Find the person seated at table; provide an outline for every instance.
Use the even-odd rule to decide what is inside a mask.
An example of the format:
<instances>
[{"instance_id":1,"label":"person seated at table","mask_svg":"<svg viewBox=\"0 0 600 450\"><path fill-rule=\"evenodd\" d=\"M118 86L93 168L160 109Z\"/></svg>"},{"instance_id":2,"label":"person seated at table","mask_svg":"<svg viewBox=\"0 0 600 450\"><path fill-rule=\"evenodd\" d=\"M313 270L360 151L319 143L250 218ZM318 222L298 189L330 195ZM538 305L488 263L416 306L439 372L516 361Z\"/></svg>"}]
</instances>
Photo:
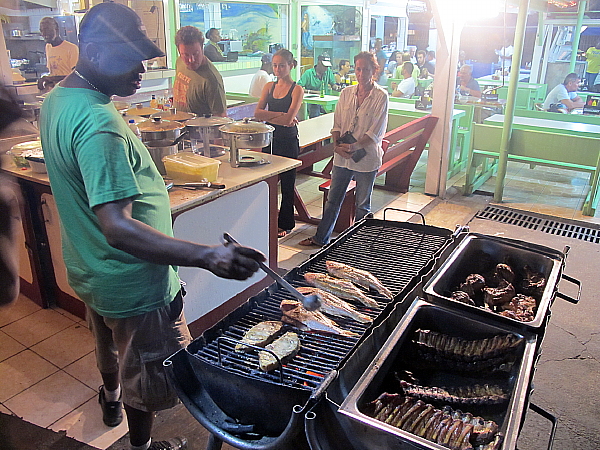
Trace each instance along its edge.
<instances>
[{"instance_id":1,"label":"person seated at table","mask_svg":"<svg viewBox=\"0 0 600 450\"><path fill-rule=\"evenodd\" d=\"M387 65L385 69L385 74L389 77L393 77L393 76L398 65L402 63L402 53L398 51L393 51L390 56L388 60Z\"/></svg>"},{"instance_id":2,"label":"person seated at table","mask_svg":"<svg viewBox=\"0 0 600 450\"><path fill-rule=\"evenodd\" d=\"M560 112L561 108L569 112L576 108L583 108L584 102L577 94L578 87L581 80L579 76L574 72L568 74L562 83L553 88L549 93L543 105L543 109L546 111Z\"/></svg>"},{"instance_id":3,"label":"person seated at table","mask_svg":"<svg viewBox=\"0 0 600 450\"><path fill-rule=\"evenodd\" d=\"M349 60L342 59L339 63L339 70L334 76L336 84L341 85L350 84L350 74L351 66Z\"/></svg>"},{"instance_id":4,"label":"person seated at table","mask_svg":"<svg viewBox=\"0 0 600 450\"><path fill-rule=\"evenodd\" d=\"M403 62L412 62L410 53L405 52L401 54L401 63L399 62L397 68L396 66L395 72L393 78L400 79L404 78L402 74L403 68ZM413 62L413 69L412 76L416 84L420 74L420 70L418 66Z\"/></svg>"},{"instance_id":5,"label":"person seated at table","mask_svg":"<svg viewBox=\"0 0 600 450\"><path fill-rule=\"evenodd\" d=\"M333 72L331 68L331 61L329 56L326 52L318 56L316 65L312 68L306 70L299 79L297 84L301 86L306 90L328 93L330 89L336 89L335 80ZM317 117L326 112L321 105L310 103L308 107L309 118Z\"/></svg>"},{"instance_id":6,"label":"person seated at table","mask_svg":"<svg viewBox=\"0 0 600 450\"><path fill-rule=\"evenodd\" d=\"M426 61L424 65L428 72L431 76L432 78L435 74L436 57L435 52L435 51L431 50L427 52L426 57Z\"/></svg>"},{"instance_id":7,"label":"person seated at table","mask_svg":"<svg viewBox=\"0 0 600 450\"><path fill-rule=\"evenodd\" d=\"M415 81L412 76L413 68L413 64L409 62L405 62L402 66L402 74L403 80L395 88L394 86L395 83L392 83L392 87L394 87L394 89L392 93L392 97L407 98L411 98L415 90Z\"/></svg>"},{"instance_id":8,"label":"person seated at table","mask_svg":"<svg viewBox=\"0 0 600 450\"><path fill-rule=\"evenodd\" d=\"M481 98L481 89L477 81L472 76L472 66L465 64L460 68L458 75L458 89L460 94L470 96Z\"/></svg>"},{"instance_id":9,"label":"person seated at table","mask_svg":"<svg viewBox=\"0 0 600 450\"><path fill-rule=\"evenodd\" d=\"M219 30L215 28L210 28L206 33L206 37L208 40L204 48L204 55L212 62L221 62L226 61L226 58L218 44L222 39Z\"/></svg>"}]
</instances>

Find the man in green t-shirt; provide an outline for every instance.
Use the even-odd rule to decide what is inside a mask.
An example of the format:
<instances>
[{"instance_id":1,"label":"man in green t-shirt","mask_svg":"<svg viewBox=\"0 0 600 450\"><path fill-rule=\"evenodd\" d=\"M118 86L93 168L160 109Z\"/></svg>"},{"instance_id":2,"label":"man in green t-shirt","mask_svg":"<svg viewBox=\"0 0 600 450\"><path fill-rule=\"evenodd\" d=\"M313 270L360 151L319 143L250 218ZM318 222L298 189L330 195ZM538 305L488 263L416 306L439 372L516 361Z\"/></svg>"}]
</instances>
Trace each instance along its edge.
<instances>
[{"instance_id":1,"label":"man in green t-shirt","mask_svg":"<svg viewBox=\"0 0 600 450\"><path fill-rule=\"evenodd\" d=\"M163 180L146 148L124 122L110 100L111 95L126 97L139 90L144 67L141 61L165 55L146 36L140 19L133 10L119 3L98 3L82 18L79 35L80 55L74 71L52 90L43 103L40 116L40 134L50 182L62 223L63 253L70 285L86 305L88 322L95 338L97 363L103 382L99 394L104 424L116 427L122 420L122 406L127 414L132 450L178 450L187 447L183 437L152 443L151 435L154 412L174 406L179 400L167 377L161 362L191 341L183 313L183 295L176 266L201 267L223 278L246 279L258 270L258 262L265 257L254 249L230 245L205 246L173 238L169 197Z\"/></svg>"},{"instance_id":2,"label":"man in green t-shirt","mask_svg":"<svg viewBox=\"0 0 600 450\"><path fill-rule=\"evenodd\" d=\"M596 83L596 79L600 71L600 39L594 47L587 48L585 55L587 62L585 81L586 86L591 90L594 85L596 84L600 84L600 80Z\"/></svg>"},{"instance_id":3,"label":"man in green t-shirt","mask_svg":"<svg viewBox=\"0 0 600 450\"><path fill-rule=\"evenodd\" d=\"M175 42L180 56L176 62L176 76L173 90L174 106L180 110L194 113L201 116L207 114L224 117L227 113L226 100L223 80L221 74L206 56L203 49L204 37L201 31L192 26L184 26L176 33Z\"/></svg>"},{"instance_id":4,"label":"man in green t-shirt","mask_svg":"<svg viewBox=\"0 0 600 450\"><path fill-rule=\"evenodd\" d=\"M329 56L325 53L320 55L317 60L317 64L312 68L306 70L300 78L297 84L305 88L305 90L310 90L320 92L327 94L332 89L336 87L335 77L331 67L331 61ZM308 104L308 108L309 118L313 118L325 113L325 112L321 105L315 104Z\"/></svg>"}]
</instances>

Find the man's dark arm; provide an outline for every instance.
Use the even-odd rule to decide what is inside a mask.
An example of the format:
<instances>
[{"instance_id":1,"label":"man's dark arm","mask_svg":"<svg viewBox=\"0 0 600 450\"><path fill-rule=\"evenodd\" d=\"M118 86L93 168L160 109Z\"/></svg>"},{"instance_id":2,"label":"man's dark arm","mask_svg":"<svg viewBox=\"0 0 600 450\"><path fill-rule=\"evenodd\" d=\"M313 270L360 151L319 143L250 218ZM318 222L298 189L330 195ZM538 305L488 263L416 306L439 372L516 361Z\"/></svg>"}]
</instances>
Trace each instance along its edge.
<instances>
[{"instance_id":1,"label":"man's dark arm","mask_svg":"<svg viewBox=\"0 0 600 450\"><path fill-rule=\"evenodd\" d=\"M211 246L202 245L169 237L132 217L132 199L125 199L96 206L93 210L99 220L101 229L106 238L109 245L144 260L157 264L196 267L208 270L220 277L241 280L246 279L259 269L257 261L265 261L264 255L253 249L232 244Z\"/></svg>"}]
</instances>

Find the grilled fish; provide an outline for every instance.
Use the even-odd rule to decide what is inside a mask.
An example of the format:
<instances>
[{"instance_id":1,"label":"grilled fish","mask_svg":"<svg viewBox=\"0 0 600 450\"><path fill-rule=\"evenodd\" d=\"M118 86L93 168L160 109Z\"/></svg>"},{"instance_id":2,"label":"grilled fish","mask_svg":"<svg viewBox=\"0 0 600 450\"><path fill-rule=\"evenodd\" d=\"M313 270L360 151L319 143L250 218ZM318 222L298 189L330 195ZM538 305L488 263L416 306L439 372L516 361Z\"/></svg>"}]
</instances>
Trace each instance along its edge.
<instances>
[{"instance_id":1,"label":"grilled fish","mask_svg":"<svg viewBox=\"0 0 600 450\"><path fill-rule=\"evenodd\" d=\"M283 364L294 358L300 350L300 340L297 334L293 332L286 332L285 334L266 346L265 348L271 351L277 355ZM259 354L259 366L261 370L268 372L279 367L279 363L275 357L270 353L262 350Z\"/></svg>"},{"instance_id":2,"label":"grilled fish","mask_svg":"<svg viewBox=\"0 0 600 450\"><path fill-rule=\"evenodd\" d=\"M357 336L356 333L342 329L335 322L328 318L322 313L318 311L308 311L303 307L301 303L293 300L282 300L280 307L283 313L282 321L289 323L305 331L311 331L331 333L347 336Z\"/></svg>"},{"instance_id":3,"label":"grilled fish","mask_svg":"<svg viewBox=\"0 0 600 450\"><path fill-rule=\"evenodd\" d=\"M379 307L376 301L368 297L355 286L351 282L332 277L322 273L307 273L303 275L307 282L313 286L336 295L340 298L357 301L369 307Z\"/></svg>"},{"instance_id":4,"label":"grilled fish","mask_svg":"<svg viewBox=\"0 0 600 450\"><path fill-rule=\"evenodd\" d=\"M373 321L372 318L355 310L350 304L330 293L314 287L300 287L296 289L304 295L309 295L316 294L320 296L321 300L321 304L320 311L336 316L347 317L362 323L368 323Z\"/></svg>"},{"instance_id":5,"label":"grilled fish","mask_svg":"<svg viewBox=\"0 0 600 450\"><path fill-rule=\"evenodd\" d=\"M389 299L393 299L393 295L391 291L384 286L374 275L367 271L355 268L351 266L342 263L331 261L326 261L327 270L332 276L348 280L367 289L373 289Z\"/></svg>"},{"instance_id":6,"label":"grilled fish","mask_svg":"<svg viewBox=\"0 0 600 450\"><path fill-rule=\"evenodd\" d=\"M241 341L235 347L235 351L250 351L253 349L243 344L249 344L260 347L264 347L269 344L275 339L282 329L284 325L281 321L266 321L258 323L248 330L244 335Z\"/></svg>"}]
</instances>

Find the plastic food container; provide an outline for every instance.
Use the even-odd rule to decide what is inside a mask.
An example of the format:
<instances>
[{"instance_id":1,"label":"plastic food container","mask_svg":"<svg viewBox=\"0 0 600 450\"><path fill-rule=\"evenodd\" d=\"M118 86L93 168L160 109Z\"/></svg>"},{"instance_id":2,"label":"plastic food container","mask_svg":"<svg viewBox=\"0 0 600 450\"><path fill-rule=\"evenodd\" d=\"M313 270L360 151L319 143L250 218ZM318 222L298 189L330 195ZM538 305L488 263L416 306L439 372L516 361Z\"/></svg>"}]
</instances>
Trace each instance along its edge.
<instances>
[{"instance_id":1,"label":"plastic food container","mask_svg":"<svg viewBox=\"0 0 600 450\"><path fill-rule=\"evenodd\" d=\"M168 177L178 180L194 182L205 180L213 183L217 180L220 161L189 152L181 152L163 157L163 161L166 171Z\"/></svg>"}]
</instances>

